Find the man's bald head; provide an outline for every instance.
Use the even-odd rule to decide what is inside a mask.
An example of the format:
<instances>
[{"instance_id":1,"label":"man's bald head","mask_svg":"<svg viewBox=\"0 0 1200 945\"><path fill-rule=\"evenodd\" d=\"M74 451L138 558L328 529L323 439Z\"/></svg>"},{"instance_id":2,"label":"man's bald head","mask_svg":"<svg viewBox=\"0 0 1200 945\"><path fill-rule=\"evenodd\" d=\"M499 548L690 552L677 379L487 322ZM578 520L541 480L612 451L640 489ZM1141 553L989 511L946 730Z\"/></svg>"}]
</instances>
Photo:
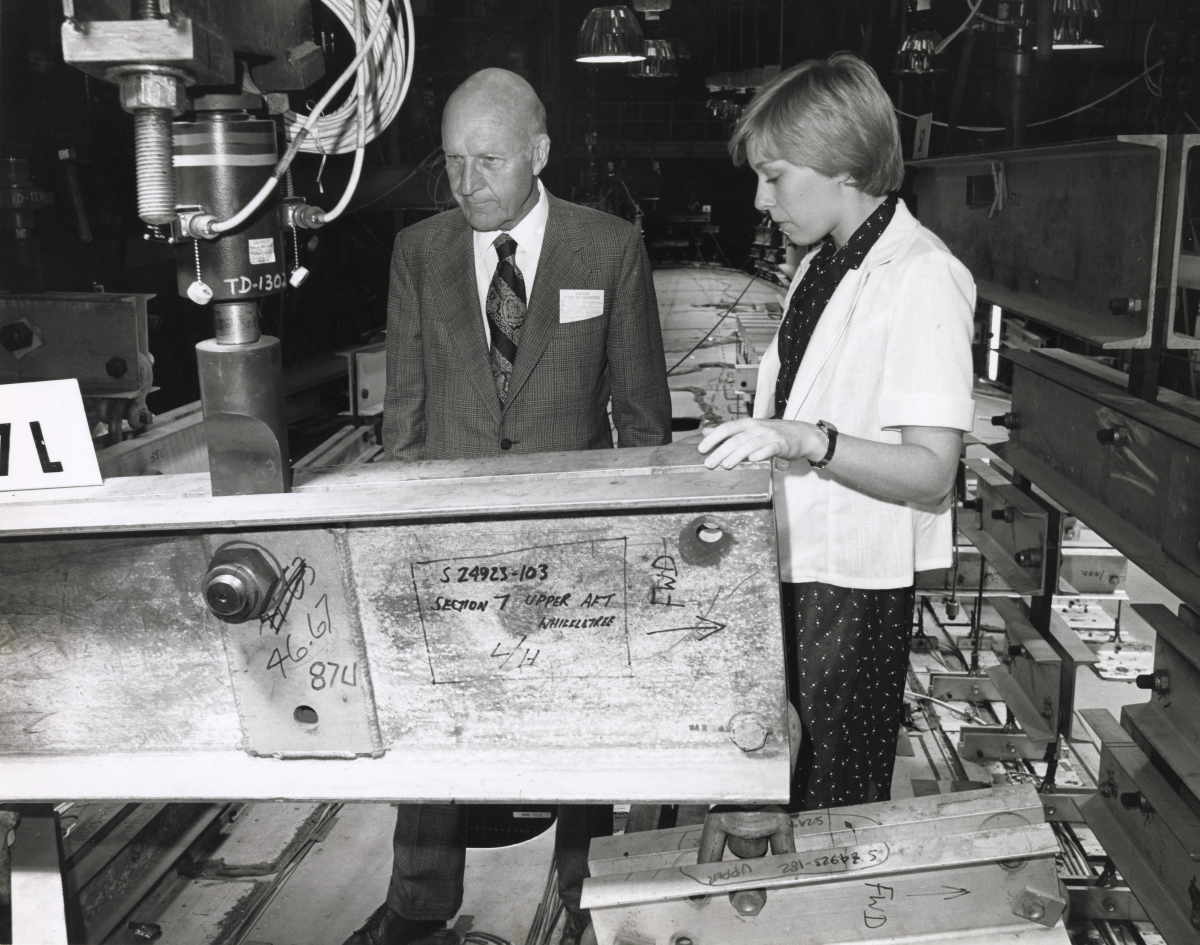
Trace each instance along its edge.
<instances>
[{"instance_id":1,"label":"man's bald head","mask_svg":"<svg viewBox=\"0 0 1200 945\"><path fill-rule=\"evenodd\" d=\"M513 227L536 205L539 193L535 179L548 159L549 147L544 106L529 83L514 73L500 69L485 69L469 77L450 97L443 112L442 137L452 192L473 229L485 232Z\"/></svg>"},{"instance_id":2,"label":"man's bald head","mask_svg":"<svg viewBox=\"0 0 1200 945\"><path fill-rule=\"evenodd\" d=\"M546 109L534 89L525 79L513 72L497 68L488 68L475 73L462 83L451 96L446 105L443 118L443 129L447 120L458 113L475 114L479 112L501 116L520 130L531 143L536 136L546 134Z\"/></svg>"}]
</instances>

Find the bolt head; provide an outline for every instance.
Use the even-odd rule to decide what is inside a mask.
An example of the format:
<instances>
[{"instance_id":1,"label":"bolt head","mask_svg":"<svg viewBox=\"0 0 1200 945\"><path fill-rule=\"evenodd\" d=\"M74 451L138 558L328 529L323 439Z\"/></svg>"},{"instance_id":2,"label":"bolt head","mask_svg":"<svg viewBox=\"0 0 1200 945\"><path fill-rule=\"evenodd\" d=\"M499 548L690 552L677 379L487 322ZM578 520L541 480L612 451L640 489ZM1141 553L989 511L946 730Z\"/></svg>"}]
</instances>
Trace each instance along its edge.
<instances>
[{"instance_id":1,"label":"bolt head","mask_svg":"<svg viewBox=\"0 0 1200 945\"><path fill-rule=\"evenodd\" d=\"M105 366L107 374L114 379L118 379L124 376L128 373L128 366L125 360L119 357L112 357L107 361Z\"/></svg>"},{"instance_id":2,"label":"bolt head","mask_svg":"<svg viewBox=\"0 0 1200 945\"><path fill-rule=\"evenodd\" d=\"M1040 900L1033 899L1029 899L1024 903L1023 910L1023 914L1028 918L1035 921L1044 917L1046 913L1045 906Z\"/></svg>"},{"instance_id":3,"label":"bolt head","mask_svg":"<svg viewBox=\"0 0 1200 945\"><path fill-rule=\"evenodd\" d=\"M1115 913L1117 910L1117 906L1114 900L1107 897L1102 900L1102 907L1106 913Z\"/></svg>"},{"instance_id":4,"label":"bolt head","mask_svg":"<svg viewBox=\"0 0 1200 945\"><path fill-rule=\"evenodd\" d=\"M160 109L169 111L176 117L182 114L188 106L183 81L176 76L137 72L121 76L118 81L121 107L128 112L146 109Z\"/></svg>"},{"instance_id":5,"label":"bolt head","mask_svg":"<svg viewBox=\"0 0 1200 945\"><path fill-rule=\"evenodd\" d=\"M239 614L246 606L250 592L245 583L238 575L227 574L216 577L206 590L206 599L209 605L217 616L227 617Z\"/></svg>"}]
</instances>

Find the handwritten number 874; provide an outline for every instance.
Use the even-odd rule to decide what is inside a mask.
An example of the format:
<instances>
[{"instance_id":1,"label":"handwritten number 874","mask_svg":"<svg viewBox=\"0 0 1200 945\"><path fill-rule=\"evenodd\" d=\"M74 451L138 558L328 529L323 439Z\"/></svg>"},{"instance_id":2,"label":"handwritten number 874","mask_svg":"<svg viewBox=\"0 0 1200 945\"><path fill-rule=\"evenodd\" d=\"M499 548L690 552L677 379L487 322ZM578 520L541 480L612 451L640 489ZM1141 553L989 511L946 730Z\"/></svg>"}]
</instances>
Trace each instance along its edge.
<instances>
[{"instance_id":1,"label":"handwritten number 874","mask_svg":"<svg viewBox=\"0 0 1200 945\"><path fill-rule=\"evenodd\" d=\"M341 668L341 684L353 687L357 685L357 663L347 665L330 662L316 661L310 665L311 689L319 691L338 683L338 669ZM347 680L346 673L351 670L351 679ZM326 673L328 667L332 667L327 680Z\"/></svg>"}]
</instances>

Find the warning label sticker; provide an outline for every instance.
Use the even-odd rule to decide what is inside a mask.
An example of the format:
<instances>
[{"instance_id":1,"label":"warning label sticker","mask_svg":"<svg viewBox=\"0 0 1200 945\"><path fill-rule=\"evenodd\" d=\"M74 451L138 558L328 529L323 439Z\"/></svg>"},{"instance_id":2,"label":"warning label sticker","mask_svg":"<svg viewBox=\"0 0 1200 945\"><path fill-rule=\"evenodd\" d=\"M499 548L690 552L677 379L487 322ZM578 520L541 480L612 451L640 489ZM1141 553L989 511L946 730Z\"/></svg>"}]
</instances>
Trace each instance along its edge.
<instances>
[{"instance_id":1,"label":"warning label sticker","mask_svg":"<svg viewBox=\"0 0 1200 945\"><path fill-rule=\"evenodd\" d=\"M256 265L276 263L274 238L262 238L248 240L250 263Z\"/></svg>"}]
</instances>

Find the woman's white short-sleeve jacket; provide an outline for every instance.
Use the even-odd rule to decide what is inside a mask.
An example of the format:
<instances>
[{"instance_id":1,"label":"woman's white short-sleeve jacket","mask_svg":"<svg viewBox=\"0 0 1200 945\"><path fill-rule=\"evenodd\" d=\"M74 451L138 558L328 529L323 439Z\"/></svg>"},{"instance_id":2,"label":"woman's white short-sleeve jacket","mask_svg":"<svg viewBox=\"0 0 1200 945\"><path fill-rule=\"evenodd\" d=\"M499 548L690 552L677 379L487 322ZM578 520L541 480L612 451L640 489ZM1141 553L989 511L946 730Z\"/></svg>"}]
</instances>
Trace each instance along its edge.
<instances>
[{"instance_id":1,"label":"woman's white short-sleeve jacket","mask_svg":"<svg viewBox=\"0 0 1200 945\"><path fill-rule=\"evenodd\" d=\"M972 430L974 413L971 345L976 294L972 276L933 233L920 225L900 200L893 217L858 269L848 270L819 320L798 371L787 402L784 419L832 423L840 434L899 445L901 426L919 426ZM777 462L773 471L782 581L815 581L852 588L901 588L912 584L914 571L951 566L952 527L949 495L938 506L924 507L879 498L841 484L831 473L800 462ZM775 386L780 364L777 335L762 359L756 392L755 417L766 418L774 414ZM812 258L812 252L801 263L788 294L788 304Z\"/></svg>"}]
</instances>

